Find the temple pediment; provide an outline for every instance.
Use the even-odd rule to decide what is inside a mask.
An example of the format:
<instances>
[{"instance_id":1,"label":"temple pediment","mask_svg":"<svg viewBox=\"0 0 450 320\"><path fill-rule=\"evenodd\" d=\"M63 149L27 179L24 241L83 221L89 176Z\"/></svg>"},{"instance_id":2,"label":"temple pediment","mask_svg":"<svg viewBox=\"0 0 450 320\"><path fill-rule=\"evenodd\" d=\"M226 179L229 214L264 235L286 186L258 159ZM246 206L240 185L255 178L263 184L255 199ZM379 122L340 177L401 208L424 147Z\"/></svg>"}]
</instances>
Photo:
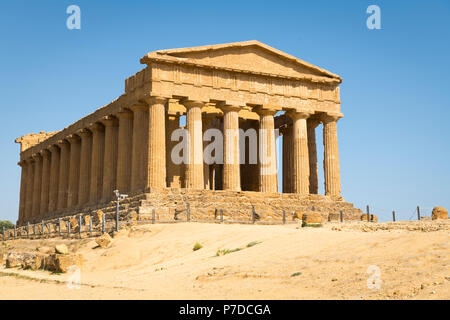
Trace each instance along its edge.
<instances>
[{"instance_id":1,"label":"temple pediment","mask_svg":"<svg viewBox=\"0 0 450 320\"><path fill-rule=\"evenodd\" d=\"M172 61L177 60L181 62L188 62L228 69L229 68L251 72L277 75L287 77L297 77L302 78L306 76L321 77L336 81L340 83L342 78L328 71L308 63L288 54L257 41L249 41L187 48L163 50L155 51L148 54L141 59L141 63L149 63L154 59L167 59Z\"/></svg>"}]
</instances>

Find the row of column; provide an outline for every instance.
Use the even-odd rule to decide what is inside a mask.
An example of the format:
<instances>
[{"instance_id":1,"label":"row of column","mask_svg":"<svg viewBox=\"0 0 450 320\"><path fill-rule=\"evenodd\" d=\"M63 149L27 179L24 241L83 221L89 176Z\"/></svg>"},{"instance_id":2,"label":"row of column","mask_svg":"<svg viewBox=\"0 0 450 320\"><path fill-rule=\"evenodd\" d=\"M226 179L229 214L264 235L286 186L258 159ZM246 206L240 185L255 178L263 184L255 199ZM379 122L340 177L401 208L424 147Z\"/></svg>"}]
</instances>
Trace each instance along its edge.
<instances>
[{"instance_id":1,"label":"row of column","mask_svg":"<svg viewBox=\"0 0 450 320\"><path fill-rule=\"evenodd\" d=\"M29 221L37 217L41 218L59 210L76 208L108 201L113 198L113 190L117 189L121 192L142 192L154 189L180 185L179 181L174 181L173 176L183 177L186 188L199 189L208 188L210 167L203 162L203 132L210 119L206 122L202 118L203 102L187 100L180 101L186 108L186 128L189 133L188 163L174 171L166 146L172 148L166 137L179 126L178 118L168 114L166 107L167 99L159 97L150 97L145 102L131 106L129 110L125 109L114 116L108 116L73 134L44 150L21 162L22 170L19 215L19 221ZM285 139L290 145L285 149L286 160L292 163L289 181L291 192L302 194L317 193L317 167L309 167L314 163L315 145L314 128L312 122L306 120L309 114L298 112L287 112L293 121L291 136L285 134ZM241 190L239 136L239 106L220 103L216 105L223 110L223 150L222 189L227 190ZM259 192L277 192L278 187L276 163L274 120L275 110L260 108L254 108L260 117L259 126ZM325 158L324 162L326 194L335 195L340 193L339 168L336 128L336 119L332 117L324 117L324 132ZM167 169L173 174L170 178Z\"/></svg>"}]
</instances>

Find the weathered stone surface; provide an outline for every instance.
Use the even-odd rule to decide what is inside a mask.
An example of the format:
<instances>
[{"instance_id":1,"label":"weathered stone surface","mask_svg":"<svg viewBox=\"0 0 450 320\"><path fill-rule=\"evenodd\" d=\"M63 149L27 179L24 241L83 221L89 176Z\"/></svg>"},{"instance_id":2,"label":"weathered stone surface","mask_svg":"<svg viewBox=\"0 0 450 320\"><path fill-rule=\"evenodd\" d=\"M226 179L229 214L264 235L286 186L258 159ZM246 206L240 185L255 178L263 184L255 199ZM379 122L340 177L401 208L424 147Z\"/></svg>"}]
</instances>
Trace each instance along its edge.
<instances>
[{"instance_id":1,"label":"weathered stone surface","mask_svg":"<svg viewBox=\"0 0 450 320\"><path fill-rule=\"evenodd\" d=\"M57 254L61 254L64 255L69 254L69 250L67 246L64 244L59 244L61 245L56 245L55 247L55 251Z\"/></svg>"},{"instance_id":2,"label":"weathered stone surface","mask_svg":"<svg viewBox=\"0 0 450 320\"><path fill-rule=\"evenodd\" d=\"M448 219L448 211L443 207L434 207L432 211L432 220L443 219Z\"/></svg>"},{"instance_id":3,"label":"weathered stone surface","mask_svg":"<svg viewBox=\"0 0 450 320\"><path fill-rule=\"evenodd\" d=\"M62 255L55 254L48 257L46 261L46 268L50 268L50 270L63 273L67 272L68 270L71 266L75 266L81 268L83 264L83 256L80 254L78 254Z\"/></svg>"},{"instance_id":4,"label":"weathered stone surface","mask_svg":"<svg viewBox=\"0 0 450 320\"><path fill-rule=\"evenodd\" d=\"M39 253L14 252L10 252L7 256L6 261L6 268L22 267L22 268L35 270L41 268L44 259L44 255Z\"/></svg>"},{"instance_id":5,"label":"weathered stone surface","mask_svg":"<svg viewBox=\"0 0 450 320\"><path fill-rule=\"evenodd\" d=\"M305 224L321 224L323 219L322 218L321 214L320 214L316 212L309 212L311 213L306 213L302 215L302 223Z\"/></svg>"},{"instance_id":6,"label":"weathered stone surface","mask_svg":"<svg viewBox=\"0 0 450 320\"><path fill-rule=\"evenodd\" d=\"M337 121L341 116L339 91L340 77L318 67L313 66L257 41L201 47L158 51L147 54L140 61L148 66L125 81L125 95L57 133L30 134L16 140L21 146L21 159L22 173L18 223L37 223L43 218L55 216L75 216L83 212L95 212L93 220L101 225L103 210L109 217L112 213L113 189L118 188L121 193L145 196L134 203L125 201L121 203L121 218L132 209L147 217L150 212L143 212L149 207L157 209L157 216L166 220L184 217L173 212L173 208L181 204L192 203L191 219L201 219L211 216L211 208L224 208L224 216L236 221L249 221L249 203L260 203L263 208L257 212L259 219L268 221L281 220L283 209L289 218L297 211L308 212L311 206L307 198L286 199L278 194L278 176L276 164L275 131L283 126L291 136L287 141L286 173L284 179L289 187L284 191L305 197L317 192L317 154L314 128L321 122L323 126L325 192L328 197L324 209L332 207L331 212L321 211L322 216L343 209L345 219L358 220L358 211L352 207L341 208ZM172 143L168 143L170 134L179 128L179 118L186 114L186 128L190 136L188 163L177 165L170 159ZM241 127L259 130L256 139L260 151L258 163L250 165L237 163L241 152L236 133ZM206 125L223 133L224 164L207 165L202 160ZM253 194L236 193L231 196L225 192L244 189L240 181L253 180L244 187ZM279 122L275 114L280 111L292 112L290 116ZM70 220L72 234L79 231L78 219ZM155 201L144 203L147 193L150 189ZM143 88L152 88L151 95ZM207 190L210 194L196 194ZM167 187L174 187L169 194ZM179 199L182 192L186 197Z\"/></svg>"},{"instance_id":7,"label":"weathered stone surface","mask_svg":"<svg viewBox=\"0 0 450 320\"><path fill-rule=\"evenodd\" d=\"M45 246L40 247L36 248L37 251L41 253L47 254L54 253L55 251L55 249L51 247Z\"/></svg>"},{"instance_id":8,"label":"weathered stone surface","mask_svg":"<svg viewBox=\"0 0 450 320\"><path fill-rule=\"evenodd\" d=\"M373 214L369 214L369 221L372 222L378 222L378 218L377 216ZM362 214L361 216L361 220L364 221L368 221L367 216L367 214Z\"/></svg>"},{"instance_id":9,"label":"weathered stone surface","mask_svg":"<svg viewBox=\"0 0 450 320\"><path fill-rule=\"evenodd\" d=\"M112 239L108 233L105 233L99 237L95 240L98 245L103 248L106 248L111 245Z\"/></svg>"}]
</instances>

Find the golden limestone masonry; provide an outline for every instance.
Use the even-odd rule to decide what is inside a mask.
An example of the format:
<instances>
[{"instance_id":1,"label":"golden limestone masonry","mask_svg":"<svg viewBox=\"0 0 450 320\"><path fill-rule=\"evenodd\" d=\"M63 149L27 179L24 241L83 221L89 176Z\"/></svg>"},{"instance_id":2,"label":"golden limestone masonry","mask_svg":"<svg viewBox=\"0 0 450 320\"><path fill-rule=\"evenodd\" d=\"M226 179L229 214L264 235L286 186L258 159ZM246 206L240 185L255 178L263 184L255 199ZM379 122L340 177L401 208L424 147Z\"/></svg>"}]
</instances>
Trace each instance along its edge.
<instances>
[{"instance_id":1,"label":"golden limestone masonry","mask_svg":"<svg viewBox=\"0 0 450 320\"><path fill-rule=\"evenodd\" d=\"M301 219L302 215L312 211L320 213L325 221L338 219L341 211L345 220L360 220L361 211L342 199L341 192L337 129L337 122L343 115L340 111L339 85L343 80L338 76L257 41L243 42L150 52L140 60L146 67L125 81L125 93L112 102L58 132L29 134L15 140L22 145L19 164L22 168L18 225L80 214L93 214L100 210L106 214L114 213L114 189L129 195L120 208L121 219L129 219L130 213L144 219L155 209L157 219L172 220L185 218L188 203L192 219L218 220L217 210L223 209L223 220L250 221L253 206L259 221L281 220L284 211L288 220ZM325 195L319 195L316 130L321 125L323 129ZM283 162L277 164L275 139L279 133L283 135ZM283 178L282 193L278 193L278 173L281 169ZM185 126L180 126L180 118L185 116Z\"/></svg>"}]
</instances>

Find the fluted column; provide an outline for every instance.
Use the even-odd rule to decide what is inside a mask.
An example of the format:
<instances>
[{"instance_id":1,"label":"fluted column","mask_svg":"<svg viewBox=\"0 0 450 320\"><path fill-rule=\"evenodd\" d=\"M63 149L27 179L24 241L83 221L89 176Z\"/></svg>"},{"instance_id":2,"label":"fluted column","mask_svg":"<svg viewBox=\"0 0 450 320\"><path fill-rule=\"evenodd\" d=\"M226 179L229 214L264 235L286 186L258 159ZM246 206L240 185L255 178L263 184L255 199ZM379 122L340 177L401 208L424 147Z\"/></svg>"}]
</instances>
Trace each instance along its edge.
<instances>
[{"instance_id":1,"label":"fluted column","mask_svg":"<svg viewBox=\"0 0 450 320\"><path fill-rule=\"evenodd\" d=\"M132 150L133 128L133 113L127 110L123 110L117 114L119 121L118 146L117 178L117 188L121 193L125 193L130 191L131 176L132 160Z\"/></svg>"},{"instance_id":2,"label":"fluted column","mask_svg":"<svg viewBox=\"0 0 450 320\"><path fill-rule=\"evenodd\" d=\"M309 155L308 150L307 127L306 119L309 117L310 113L296 112L287 112L287 115L293 120L292 129L292 158L293 162L292 181L292 192L298 194L307 195L309 192Z\"/></svg>"},{"instance_id":3,"label":"fluted column","mask_svg":"<svg viewBox=\"0 0 450 320\"><path fill-rule=\"evenodd\" d=\"M241 191L240 178L240 163L239 128L239 122L238 111L241 109L237 106L218 104L224 113L223 119L224 123L223 154L223 161L224 165L223 174L223 189L228 190Z\"/></svg>"},{"instance_id":4,"label":"fluted column","mask_svg":"<svg viewBox=\"0 0 450 320\"><path fill-rule=\"evenodd\" d=\"M148 129L148 178L146 188L162 188L166 187L166 146L165 117L165 106L167 99L160 97L151 97L145 101L149 104Z\"/></svg>"},{"instance_id":5,"label":"fluted column","mask_svg":"<svg viewBox=\"0 0 450 320\"><path fill-rule=\"evenodd\" d=\"M337 122L339 117L335 116L325 115L322 117L323 125L323 132L324 154L324 166L325 188L325 194L332 196L340 196L341 189L340 180L339 155L338 150L337 127Z\"/></svg>"},{"instance_id":6,"label":"fluted column","mask_svg":"<svg viewBox=\"0 0 450 320\"><path fill-rule=\"evenodd\" d=\"M319 125L320 121L316 119L307 119L308 142L309 164L310 168L309 187L309 194L318 194L318 171L317 154L316 139L315 128Z\"/></svg>"},{"instance_id":7,"label":"fluted column","mask_svg":"<svg viewBox=\"0 0 450 320\"><path fill-rule=\"evenodd\" d=\"M78 134L81 138L81 144L80 167L80 176L78 196L78 204L83 205L88 204L90 195L91 171L92 142L92 134L88 129L83 129L78 132Z\"/></svg>"},{"instance_id":8,"label":"fluted column","mask_svg":"<svg viewBox=\"0 0 450 320\"><path fill-rule=\"evenodd\" d=\"M57 209L58 199L59 180L60 164L60 149L56 145L52 145L49 149L51 153L51 162L50 175L49 198L49 205L48 212L51 213Z\"/></svg>"},{"instance_id":9,"label":"fluted column","mask_svg":"<svg viewBox=\"0 0 450 320\"><path fill-rule=\"evenodd\" d=\"M288 125L287 127L283 129L283 187L283 193L292 193L292 169L293 165L292 152L292 125Z\"/></svg>"},{"instance_id":10,"label":"fluted column","mask_svg":"<svg viewBox=\"0 0 450 320\"><path fill-rule=\"evenodd\" d=\"M178 165L173 162L172 159L171 154L174 147L178 142L174 141L171 141L171 135L175 130L179 129L180 116L178 113L168 114L166 118L166 160L167 182L167 186L171 188L181 188L181 170L182 164Z\"/></svg>"},{"instance_id":11,"label":"fluted column","mask_svg":"<svg viewBox=\"0 0 450 320\"><path fill-rule=\"evenodd\" d=\"M78 204L78 196L80 176L80 166L81 144L81 140L79 136L75 135L68 136L68 140L71 146L70 149L69 179L68 200L68 208L76 207Z\"/></svg>"},{"instance_id":12,"label":"fluted column","mask_svg":"<svg viewBox=\"0 0 450 320\"><path fill-rule=\"evenodd\" d=\"M41 196L40 203L40 214L43 218L48 212L49 204L49 195L50 177L51 155L50 151L48 150L42 150L41 153L43 161L42 172Z\"/></svg>"},{"instance_id":13,"label":"fluted column","mask_svg":"<svg viewBox=\"0 0 450 320\"><path fill-rule=\"evenodd\" d=\"M136 192L141 191L145 188L144 184L147 178L147 173L146 169L147 165L148 139L147 140L148 124L148 107L144 104L137 104L130 107L133 112L133 132L132 155L131 184L131 191Z\"/></svg>"},{"instance_id":14,"label":"fluted column","mask_svg":"<svg viewBox=\"0 0 450 320\"><path fill-rule=\"evenodd\" d=\"M105 127L105 149L104 154L103 177L102 201L106 202L112 199L114 195L113 192L116 188L117 175L117 165L118 143L118 128L119 124L118 119L114 117L109 116L102 120Z\"/></svg>"},{"instance_id":15,"label":"fluted column","mask_svg":"<svg viewBox=\"0 0 450 320\"><path fill-rule=\"evenodd\" d=\"M185 184L186 188L199 189L204 189L203 156L202 117L201 110L204 104L203 102L195 101L181 101L187 107L186 124L186 128L188 132L188 145L187 149L188 153L185 178L186 180Z\"/></svg>"},{"instance_id":16,"label":"fluted column","mask_svg":"<svg viewBox=\"0 0 450 320\"><path fill-rule=\"evenodd\" d=\"M29 168L29 164L25 161L22 161L18 163L21 167L21 177L20 190L19 211L19 218L18 220L20 224L25 221L26 205L26 201L27 177Z\"/></svg>"},{"instance_id":17,"label":"fluted column","mask_svg":"<svg viewBox=\"0 0 450 320\"><path fill-rule=\"evenodd\" d=\"M259 188L260 192L269 192L274 193L278 192L277 181L276 145L275 143L274 120L274 116L277 112L276 110L259 108L255 110L260 116L259 143L260 173Z\"/></svg>"},{"instance_id":18,"label":"fluted column","mask_svg":"<svg viewBox=\"0 0 450 320\"><path fill-rule=\"evenodd\" d=\"M32 214L32 218L34 219L40 216L40 199L41 195L42 175L42 157L39 153L33 156L33 157L35 161L35 169L33 185L33 195Z\"/></svg>"},{"instance_id":19,"label":"fluted column","mask_svg":"<svg viewBox=\"0 0 450 320\"><path fill-rule=\"evenodd\" d=\"M103 177L104 154L105 142L105 129L103 125L99 123L95 123L89 128L92 133L92 145L91 168L90 195L89 200L89 204L94 204L98 203L101 199L102 195Z\"/></svg>"},{"instance_id":20,"label":"fluted column","mask_svg":"<svg viewBox=\"0 0 450 320\"><path fill-rule=\"evenodd\" d=\"M24 222L27 222L31 220L32 214L34 186L35 161L31 158L30 158L26 160L28 168L27 174L26 193L25 208L25 212L24 216L25 218Z\"/></svg>"},{"instance_id":21,"label":"fluted column","mask_svg":"<svg viewBox=\"0 0 450 320\"><path fill-rule=\"evenodd\" d=\"M70 153L70 144L65 140L57 142L60 148L60 168L59 172L58 195L58 202L57 209L63 209L67 207L67 202L69 179L69 175Z\"/></svg>"}]
</instances>

